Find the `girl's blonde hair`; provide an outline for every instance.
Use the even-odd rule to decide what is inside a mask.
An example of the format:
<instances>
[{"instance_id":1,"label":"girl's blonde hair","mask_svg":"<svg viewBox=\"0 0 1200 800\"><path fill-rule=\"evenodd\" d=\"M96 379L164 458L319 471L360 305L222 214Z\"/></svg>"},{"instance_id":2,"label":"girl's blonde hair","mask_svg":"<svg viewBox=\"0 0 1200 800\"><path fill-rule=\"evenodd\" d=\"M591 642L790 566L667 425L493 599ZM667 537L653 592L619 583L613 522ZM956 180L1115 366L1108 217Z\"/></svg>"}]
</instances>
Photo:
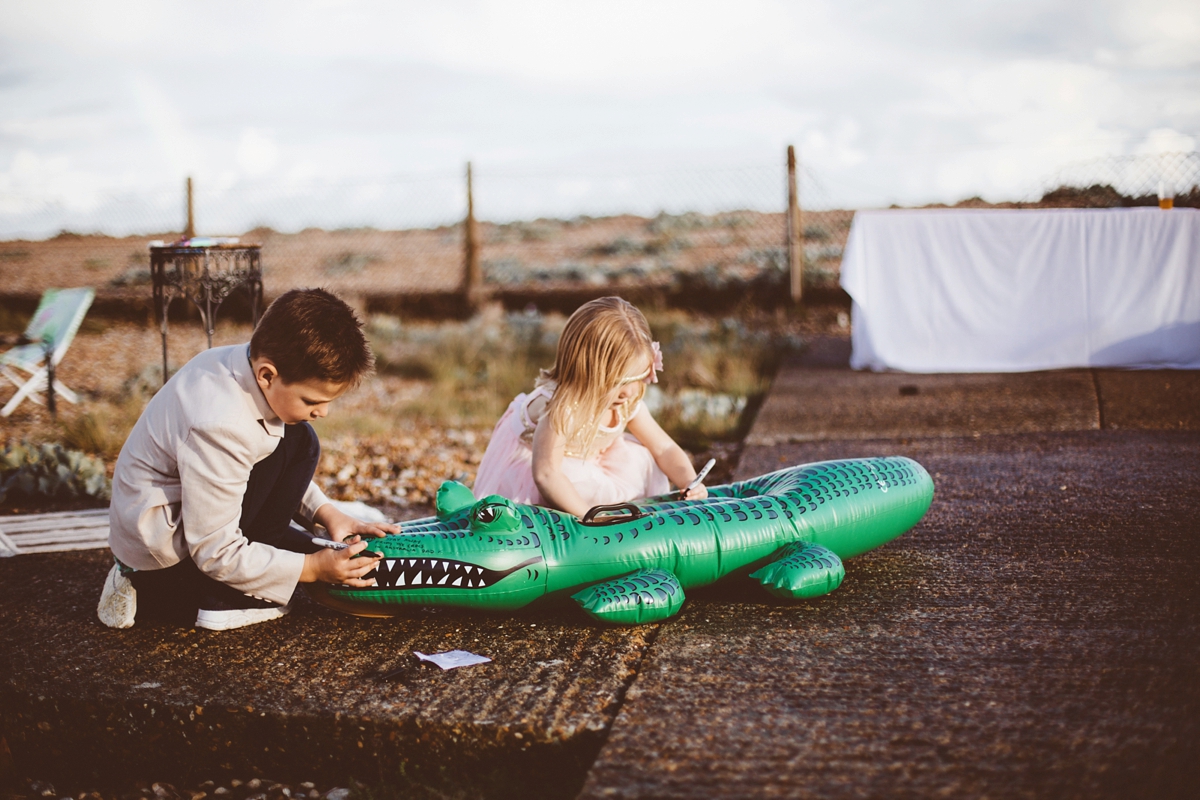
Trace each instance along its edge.
<instances>
[{"instance_id":1,"label":"girl's blonde hair","mask_svg":"<svg viewBox=\"0 0 1200 800\"><path fill-rule=\"evenodd\" d=\"M546 411L553 429L565 437L568 451L586 452L596 437L610 394L618 387L632 378L638 379L639 391L631 405L641 400L646 388L640 376L630 375L633 370L641 370L645 361L653 358L649 325L640 311L622 298L611 296L590 301L578 308L567 321L558 344L554 366L549 370L542 370L538 384L553 381L557 385Z\"/></svg>"}]
</instances>

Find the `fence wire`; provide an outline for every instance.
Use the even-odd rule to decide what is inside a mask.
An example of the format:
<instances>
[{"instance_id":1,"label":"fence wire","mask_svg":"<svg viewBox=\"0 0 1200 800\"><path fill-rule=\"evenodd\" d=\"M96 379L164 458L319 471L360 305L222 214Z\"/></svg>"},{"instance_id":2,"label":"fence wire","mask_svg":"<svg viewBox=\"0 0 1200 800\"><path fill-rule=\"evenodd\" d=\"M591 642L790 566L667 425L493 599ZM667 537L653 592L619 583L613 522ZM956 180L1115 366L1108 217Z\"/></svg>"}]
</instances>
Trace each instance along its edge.
<instances>
[{"instance_id":1,"label":"fence wire","mask_svg":"<svg viewBox=\"0 0 1200 800\"><path fill-rule=\"evenodd\" d=\"M787 252L786 245L787 172L781 162L722 169L594 169L571 172L516 172L477 167L473 174L473 195L483 282L490 288L559 285L603 287L672 285L684 277L711 288L778 285L786 295ZM263 246L264 281L268 296L292 287L321 285L349 295L454 293L462 287L465 273L466 170L320 184L197 182L193 201L198 235L235 235ZM0 197L0 258L3 293L37 294L50 285L92 285L104 293L149 293L148 242L176 240L186 217L183 187L157 188L85 198L72 205L10 194ZM1048 177L1017 206L1105 206L1156 204L1160 186L1180 205L1200 206L1200 155L1194 152L1108 158L1070 165ZM821 173L802 162L798 175L806 287L835 287L854 210L836 208ZM55 231L99 231L103 236Z\"/></svg>"},{"instance_id":2,"label":"fence wire","mask_svg":"<svg viewBox=\"0 0 1200 800\"><path fill-rule=\"evenodd\" d=\"M1200 199L1200 152L1176 152L1102 158L1070 164L1047 178L1041 186L1041 197L1045 198L1064 189L1091 190L1097 203L1105 203L1104 194L1114 206L1124 204L1151 205L1156 204L1161 194L1175 200L1176 204L1195 206Z\"/></svg>"},{"instance_id":3,"label":"fence wire","mask_svg":"<svg viewBox=\"0 0 1200 800\"><path fill-rule=\"evenodd\" d=\"M504 285L559 281L597 284L666 283L678 275L705 272L711 280L745 279L766 270L784 270L786 257L783 245L787 176L779 166L754 166L737 169L564 174L520 174L480 171L475 205L481 219L481 258L485 283Z\"/></svg>"}]
</instances>

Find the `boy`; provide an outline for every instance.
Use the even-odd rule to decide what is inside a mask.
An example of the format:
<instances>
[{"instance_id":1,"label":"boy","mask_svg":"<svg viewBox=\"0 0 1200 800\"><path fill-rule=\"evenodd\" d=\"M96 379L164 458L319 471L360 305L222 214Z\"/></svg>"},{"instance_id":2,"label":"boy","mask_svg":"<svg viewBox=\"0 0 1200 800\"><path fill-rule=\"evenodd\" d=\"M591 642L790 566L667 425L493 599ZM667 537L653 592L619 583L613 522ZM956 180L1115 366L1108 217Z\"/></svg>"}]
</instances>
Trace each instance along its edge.
<instances>
[{"instance_id":1,"label":"boy","mask_svg":"<svg viewBox=\"0 0 1200 800\"><path fill-rule=\"evenodd\" d=\"M330 403L370 372L374 360L355 313L336 296L322 289L291 290L274 301L264 314L248 343L210 349L189 361L150 401L124 444L115 467L110 515L110 545L117 562L108 576L97 613L110 627L129 627L137 619L170 620L213 630L226 630L283 616L298 582L320 581L364 587L374 582L362 577L374 567L375 558L351 559L367 546L354 535L398 533L399 526L359 522L336 509L312 480L320 453L317 437L308 420L326 416ZM326 527L334 541L352 540L347 550L320 548L288 524L297 515Z\"/></svg>"}]
</instances>

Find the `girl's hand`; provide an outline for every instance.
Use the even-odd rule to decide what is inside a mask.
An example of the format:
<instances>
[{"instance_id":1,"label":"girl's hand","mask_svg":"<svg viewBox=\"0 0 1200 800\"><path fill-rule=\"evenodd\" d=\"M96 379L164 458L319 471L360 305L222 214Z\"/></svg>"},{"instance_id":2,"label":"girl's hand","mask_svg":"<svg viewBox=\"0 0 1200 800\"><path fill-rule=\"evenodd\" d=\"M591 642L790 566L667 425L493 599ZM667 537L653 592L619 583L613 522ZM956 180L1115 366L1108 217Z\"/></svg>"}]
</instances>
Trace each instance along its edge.
<instances>
[{"instance_id":1,"label":"girl's hand","mask_svg":"<svg viewBox=\"0 0 1200 800\"><path fill-rule=\"evenodd\" d=\"M354 535L377 537L401 533L400 525L385 523L374 523L364 522L348 515L335 508L332 504L326 504L321 507L314 516L314 521L323 525L328 531L332 540L341 542Z\"/></svg>"},{"instance_id":2,"label":"girl's hand","mask_svg":"<svg viewBox=\"0 0 1200 800\"><path fill-rule=\"evenodd\" d=\"M700 500L708 497L708 491L705 485L701 483L689 490L681 491L680 500Z\"/></svg>"},{"instance_id":3,"label":"girl's hand","mask_svg":"<svg viewBox=\"0 0 1200 800\"><path fill-rule=\"evenodd\" d=\"M358 539L345 550L323 549L316 553L306 554L300 582L320 582L346 585L362 588L374 585L374 579L364 579L364 575L374 569L380 557L353 558L367 548L366 542Z\"/></svg>"},{"instance_id":4,"label":"girl's hand","mask_svg":"<svg viewBox=\"0 0 1200 800\"><path fill-rule=\"evenodd\" d=\"M376 537L381 537L391 534L397 534L401 532L401 525L386 523L373 523L365 522L343 514L345 521L336 522L332 527L326 526L332 539L336 541L343 541L354 535Z\"/></svg>"}]
</instances>

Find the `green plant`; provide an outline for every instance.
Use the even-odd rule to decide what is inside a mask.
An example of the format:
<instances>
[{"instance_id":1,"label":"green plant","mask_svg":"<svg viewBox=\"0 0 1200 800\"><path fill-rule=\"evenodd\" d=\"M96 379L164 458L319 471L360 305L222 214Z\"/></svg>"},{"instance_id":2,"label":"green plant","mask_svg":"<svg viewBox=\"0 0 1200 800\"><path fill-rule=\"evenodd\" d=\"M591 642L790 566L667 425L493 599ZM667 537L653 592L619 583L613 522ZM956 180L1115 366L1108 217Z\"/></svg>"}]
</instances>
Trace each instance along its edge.
<instances>
[{"instance_id":1,"label":"green plant","mask_svg":"<svg viewBox=\"0 0 1200 800\"><path fill-rule=\"evenodd\" d=\"M379 372L425 385L416 397L380 412L351 415L322 425L322 435L335 431L357 436L386 431L400 417L445 424L486 427L493 424L516 394L530 391L540 368L552 366L563 318L521 313L478 317L466 323L402 325L395 317L373 317L369 328ZM704 449L714 441L735 439L744 435L783 354L802 346L796 336L749 325L737 319L703 320L678 312L651 312L648 317L655 339L661 342L666 364L651 401L656 418L675 439L688 449Z\"/></svg>"},{"instance_id":2,"label":"green plant","mask_svg":"<svg viewBox=\"0 0 1200 800\"><path fill-rule=\"evenodd\" d=\"M492 424L517 393L531 390L539 369L553 364L561 320L533 314L510 314L503 318L478 317L466 323L447 323L436 325L407 325L399 328L373 322L369 328L379 373L428 382L430 388L422 397L405 405L402 412L428 420L458 424Z\"/></svg>"},{"instance_id":3,"label":"green plant","mask_svg":"<svg viewBox=\"0 0 1200 800\"><path fill-rule=\"evenodd\" d=\"M146 405L161 384L161 366L151 364L126 380L122 390L114 396L98 397L87 405L88 411L82 411L58 426L64 445L107 459L115 460Z\"/></svg>"},{"instance_id":4,"label":"green plant","mask_svg":"<svg viewBox=\"0 0 1200 800\"><path fill-rule=\"evenodd\" d=\"M0 503L10 495L55 500L69 500L89 497L106 501L111 498L111 484L106 475L103 461L77 450L69 450L58 443L46 443L39 445L18 444L7 447L0 456Z\"/></svg>"},{"instance_id":5,"label":"green plant","mask_svg":"<svg viewBox=\"0 0 1200 800\"><path fill-rule=\"evenodd\" d=\"M736 318L713 320L698 319L678 312L659 312L647 314L654 337L661 343L665 368L649 402L659 423L681 446L693 451L706 449L715 441L738 439L745 435L783 355L801 348L804 344L795 336L749 325Z\"/></svg>"}]
</instances>

